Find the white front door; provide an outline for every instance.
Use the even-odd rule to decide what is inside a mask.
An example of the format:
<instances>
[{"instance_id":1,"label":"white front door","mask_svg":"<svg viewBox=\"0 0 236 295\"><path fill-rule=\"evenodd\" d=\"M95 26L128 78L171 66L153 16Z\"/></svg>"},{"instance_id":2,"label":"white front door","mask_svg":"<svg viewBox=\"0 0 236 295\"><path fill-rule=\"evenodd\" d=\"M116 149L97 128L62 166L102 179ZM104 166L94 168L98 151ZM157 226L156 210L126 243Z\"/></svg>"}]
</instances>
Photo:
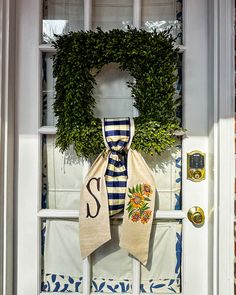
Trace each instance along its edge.
<instances>
[{"instance_id":1,"label":"white front door","mask_svg":"<svg viewBox=\"0 0 236 295\"><path fill-rule=\"evenodd\" d=\"M208 0L178 0L129 1L81 0L47 0L41 1L24 0L16 2L17 55L16 62L17 132L17 288L17 295L29 295L70 292L77 294L124 293L138 294L145 293L195 295L213 294L213 236L212 213L214 194L213 159L209 156L213 150L213 142L210 110L215 106L209 95L212 91L209 76L211 69L209 65L209 25ZM157 206L150 244L150 259L148 267L143 267L140 263L118 247L120 225L123 217L111 221L113 240L82 262L78 245L78 208L80 189L84 177L90 164L77 159L72 149L61 155L55 145L55 120L52 108L55 81L52 77L52 57L54 50L50 44L54 37L53 33L61 34L71 30L94 29L98 26L105 30L118 27L124 29L126 25L132 25L150 30L154 27L160 30L171 26L181 50L182 62L178 73L179 78L176 90L182 99L181 117L186 133L178 142L174 149L159 156L145 157L155 174L158 193ZM108 65L98 77L98 87L95 92L97 103L95 114L99 116L131 116L135 115L130 94L125 82L132 78L126 73L121 74L114 65ZM200 162L193 160L199 157L199 153L191 158L190 165L203 165L205 169L205 179L199 182L189 181L187 173L187 154L193 151L199 151L205 155ZM195 206L201 207L205 215L205 223L201 226L195 226L187 217L189 209Z\"/></svg>"}]
</instances>

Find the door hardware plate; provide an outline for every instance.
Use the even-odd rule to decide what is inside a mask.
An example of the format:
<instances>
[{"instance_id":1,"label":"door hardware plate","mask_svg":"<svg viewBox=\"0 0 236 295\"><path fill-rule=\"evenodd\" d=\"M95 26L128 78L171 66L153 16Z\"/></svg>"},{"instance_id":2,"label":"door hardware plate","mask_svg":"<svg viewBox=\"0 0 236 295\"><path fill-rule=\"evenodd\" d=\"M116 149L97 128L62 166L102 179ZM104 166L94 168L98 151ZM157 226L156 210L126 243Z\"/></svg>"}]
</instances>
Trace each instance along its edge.
<instances>
[{"instance_id":1,"label":"door hardware plate","mask_svg":"<svg viewBox=\"0 0 236 295\"><path fill-rule=\"evenodd\" d=\"M205 168L205 153L202 152L197 150L195 150L193 151L188 153L187 156L187 179L188 179L194 182L199 182L205 179L205 173L206 175Z\"/></svg>"}]
</instances>

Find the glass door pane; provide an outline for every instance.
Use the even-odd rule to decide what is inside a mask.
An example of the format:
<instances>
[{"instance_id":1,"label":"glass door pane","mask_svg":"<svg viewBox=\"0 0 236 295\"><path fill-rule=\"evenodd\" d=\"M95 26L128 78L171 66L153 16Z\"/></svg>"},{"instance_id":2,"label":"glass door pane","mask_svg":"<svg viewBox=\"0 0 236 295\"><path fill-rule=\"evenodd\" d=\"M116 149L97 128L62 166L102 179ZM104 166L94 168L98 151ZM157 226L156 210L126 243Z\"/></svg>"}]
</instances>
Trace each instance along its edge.
<instances>
[{"instance_id":1,"label":"glass door pane","mask_svg":"<svg viewBox=\"0 0 236 295\"><path fill-rule=\"evenodd\" d=\"M53 77L53 53L42 53L42 126L55 126L56 122L56 119L53 111L53 107L55 92L55 80Z\"/></svg>"},{"instance_id":2,"label":"glass door pane","mask_svg":"<svg viewBox=\"0 0 236 295\"><path fill-rule=\"evenodd\" d=\"M132 257L123 249L119 248L119 239L122 220L116 219L111 219L111 233L112 239L108 242L95 251L92 255L92 292L117 293L132 293L132 278L133 274L132 269Z\"/></svg>"},{"instance_id":3,"label":"glass door pane","mask_svg":"<svg viewBox=\"0 0 236 295\"><path fill-rule=\"evenodd\" d=\"M43 0L43 15L42 30L43 34L42 38L44 43L51 43L55 38L54 34L59 35L73 31L80 30L84 28L84 0Z\"/></svg>"},{"instance_id":4,"label":"glass door pane","mask_svg":"<svg viewBox=\"0 0 236 295\"><path fill-rule=\"evenodd\" d=\"M43 135L43 175L42 179L43 183L43 195L42 193L43 200L43 204L44 208L51 209L57 209L78 210L79 206L79 202L80 192L83 182L89 168L90 163L87 161L78 158L72 146L71 148L64 153L61 153L59 149L56 146L55 142L56 138L55 135Z\"/></svg>"},{"instance_id":5,"label":"glass door pane","mask_svg":"<svg viewBox=\"0 0 236 295\"><path fill-rule=\"evenodd\" d=\"M85 283L83 279L84 271L87 267L91 273L87 278L89 282L87 289L94 293L134 293L135 284L140 293L181 293L182 228L182 221L173 219L169 212L170 220L156 220L159 211L182 210L182 143L180 137L173 148L162 154L151 156L142 154L155 176L157 190L155 208L155 217L153 223L150 244L148 266L141 266L126 250L119 248L119 238L122 225L122 214L116 218L112 218L110 222L112 239L98 249L92 254L86 267L81 259L79 246L78 219L66 219L63 215L79 209L80 191L91 162L78 159L72 146L62 154L56 144L56 120L53 109L56 82L53 76L53 52L42 53L42 125L50 132L42 135L42 209L52 209L53 214L58 214L58 220L51 216L42 222L42 291L49 292L77 292L83 295ZM94 115L99 118L110 117L138 117L138 112L133 105L133 100L130 89L126 84L134 82L133 78L128 72L119 70L119 64L111 63L102 68L96 78L96 84L94 88L94 96L96 100ZM104 30L116 28L126 29L127 25L133 25L133 1L92 0L92 30L99 26ZM161 30L172 24L179 24L176 20L178 4L174 1L142 1L142 26L149 31L156 27ZM83 1L77 1L61 2L61 11L58 7L59 0L51 0L48 9L44 8L44 21L66 20L66 26L58 34L83 28ZM182 91L182 64L176 72L177 78L175 99L181 101ZM134 275L140 268L140 282ZM178 114L181 121L182 112L180 104ZM45 38L43 42L50 42L50 40Z\"/></svg>"},{"instance_id":6,"label":"glass door pane","mask_svg":"<svg viewBox=\"0 0 236 295\"><path fill-rule=\"evenodd\" d=\"M50 219L42 222L42 291L51 292L75 292L82 293L83 279L83 263L78 250L79 248L78 221ZM159 293L172 294L181 292L181 271L182 249L182 222L177 220L175 221L162 221L154 220L153 225L150 242L150 254L147 266L141 266L141 274L140 293ZM122 220L116 219L111 219L111 229L112 239L93 253L91 258L92 264L92 269L91 292L114 293L132 293L133 271L133 262L132 257L124 250L119 248L119 237L122 224Z\"/></svg>"},{"instance_id":7,"label":"glass door pane","mask_svg":"<svg viewBox=\"0 0 236 295\"><path fill-rule=\"evenodd\" d=\"M177 43L182 44L182 0L143 0L142 3L142 24L141 24L144 29L149 31L153 30L162 31L166 29L171 28L171 32L177 39Z\"/></svg>"},{"instance_id":8,"label":"glass door pane","mask_svg":"<svg viewBox=\"0 0 236 295\"><path fill-rule=\"evenodd\" d=\"M104 66L101 71L96 77L96 84L94 90L94 96L96 100L96 105L94 111L94 116L101 118L129 117L134 117L134 113L133 100L131 96L131 89L127 87L127 83L133 82L133 79L127 71L121 71L118 64L114 63L109 64Z\"/></svg>"},{"instance_id":9,"label":"glass door pane","mask_svg":"<svg viewBox=\"0 0 236 295\"><path fill-rule=\"evenodd\" d=\"M154 174L156 182L156 188L157 192L155 201L157 202L155 206L156 210L182 210L182 193L181 189L182 177L182 154L181 139L175 146L168 151L164 152L160 155L153 156L147 155L143 155L148 165L151 169Z\"/></svg>"},{"instance_id":10,"label":"glass door pane","mask_svg":"<svg viewBox=\"0 0 236 295\"><path fill-rule=\"evenodd\" d=\"M92 27L94 31L97 27L99 27L104 30L110 30L115 28L124 29L128 26L132 25L133 19L133 1L131 0L122 0L118 1L114 0L93 0L93 16Z\"/></svg>"},{"instance_id":11,"label":"glass door pane","mask_svg":"<svg viewBox=\"0 0 236 295\"><path fill-rule=\"evenodd\" d=\"M66 220L49 219L42 222L42 265L42 278L41 291L48 292L77 292L81 294L83 293L83 262L79 250L78 252L79 246L78 221Z\"/></svg>"},{"instance_id":12,"label":"glass door pane","mask_svg":"<svg viewBox=\"0 0 236 295\"><path fill-rule=\"evenodd\" d=\"M140 284L141 293L163 293L168 294L181 293L181 271L182 249L182 221L159 221L155 220L153 223L153 226L150 243L150 255L148 263L146 267L141 266L141 286Z\"/></svg>"}]
</instances>

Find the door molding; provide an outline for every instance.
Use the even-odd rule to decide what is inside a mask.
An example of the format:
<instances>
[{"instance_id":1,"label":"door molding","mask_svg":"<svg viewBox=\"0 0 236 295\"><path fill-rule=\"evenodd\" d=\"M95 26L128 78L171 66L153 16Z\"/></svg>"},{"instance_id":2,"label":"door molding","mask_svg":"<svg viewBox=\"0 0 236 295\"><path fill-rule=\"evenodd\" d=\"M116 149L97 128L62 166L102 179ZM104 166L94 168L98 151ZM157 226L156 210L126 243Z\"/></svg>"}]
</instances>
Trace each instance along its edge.
<instances>
[{"instance_id":1,"label":"door molding","mask_svg":"<svg viewBox=\"0 0 236 295\"><path fill-rule=\"evenodd\" d=\"M213 294L233 294L233 287L234 238L233 234L234 208L234 163L235 159L234 152L234 59L234 32L233 28L234 10L234 0L209 0L209 41L211 53L209 51L210 74L212 86L209 95L214 107L210 114L210 124L213 124L212 136L213 140L212 155L212 160L214 164L213 178L214 196L214 208L213 213L209 212L212 217L212 226L214 226L213 259ZM1 38L0 47L0 110L1 114L0 127L0 194L1 198L0 209L0 265L4 265L0 270L0 292L5 295L13 294L12 286L13 278L13 210L13 176L14 166L13 161L14 157L13 144L14 122L14 55L14 50L15 0L0 0L0 16L1 20L0 33ZM212 290L208 290L210 295Z\"/></svg>"},{"instance_id":2,"label":"door molding","mask_svg":"<svg viewBox=\"0 0 236 295\"><path fill-rule=\"evenodd\" d=\"M212 224L214 224L213 261L213 295L234 294L234 229L234 185L235 171L234 128L235 105L234 90L234 0L209 0L209 51L210 73L211 77L209 80L213 85L210 96L213 101L214 108L209 112L210 126L212 123L212 134L214 145L212 149L212 158L214 165L212 173L213 177L214 197L213 212L211 212L212 220Z\"/></svg>"},{"instance_id":3,"label":"door molding","mask_svg":"<svg viewBox=\"0 0 236 295\"><path fill-rule=\"evenodd\" d=\"M4 295L9 295L13 294L13 259L14 255L13 244L13 224L14 220L13 207L13 194L14 186L13 182L14 166L14 69L14 60L15 54L14 50L15 42L15 0L0 0L0 267L0 293Z\"/></svg>"}]
</instances>

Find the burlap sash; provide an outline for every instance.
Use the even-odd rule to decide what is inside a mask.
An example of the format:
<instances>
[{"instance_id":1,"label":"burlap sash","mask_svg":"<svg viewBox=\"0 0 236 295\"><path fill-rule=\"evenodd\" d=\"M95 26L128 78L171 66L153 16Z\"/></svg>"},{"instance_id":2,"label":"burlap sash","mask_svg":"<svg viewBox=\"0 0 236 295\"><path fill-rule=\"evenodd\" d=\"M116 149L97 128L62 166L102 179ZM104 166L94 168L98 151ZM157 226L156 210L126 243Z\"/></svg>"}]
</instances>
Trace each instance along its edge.
<instances>
[{"instance_id":1,"label":"burlap sash","mask_svg":"<svg viewBox=\"0 0 236 295\"><path fill-rule=\"evenodd\" d=\"M115 200L119 206L118 209L124 207L124 214L120 240L120 246L125 249L145 265L147 262L148 257L149 241L154 211L155 195L155 182L152 173L141 155L136 151L129 149L134 131L133 121L131 119L126 133L122 132L118 132L119 127L113 132L106 132L105 119L103 125L104 138L107 150L100 154L91 167L86 177L81 191L79 212L80 216L80 244L81 254L84 259L100 246L111 239L110 231L109 212L110 207L110 216L114 209L114 196L121 196ZM112 170L108 163L114 163L113 174L110 173ZM129 118L113 119L113 121L118 120L129 120ZM119 174L119 171L124 171L124 166L126 170L124 174ZM125 181L125 194L122 198ZM116 190L121 187L120 195ZM113 191L110 191L109 185L113 187ZM124 130L124 125L119 128ZM116 143L112 142L112 137ZM115 146L115 151L111 150ZM114 210L115 214L119 211ZM130 138L124 138L124 135Z\"/></svg>"}]
</instances>

